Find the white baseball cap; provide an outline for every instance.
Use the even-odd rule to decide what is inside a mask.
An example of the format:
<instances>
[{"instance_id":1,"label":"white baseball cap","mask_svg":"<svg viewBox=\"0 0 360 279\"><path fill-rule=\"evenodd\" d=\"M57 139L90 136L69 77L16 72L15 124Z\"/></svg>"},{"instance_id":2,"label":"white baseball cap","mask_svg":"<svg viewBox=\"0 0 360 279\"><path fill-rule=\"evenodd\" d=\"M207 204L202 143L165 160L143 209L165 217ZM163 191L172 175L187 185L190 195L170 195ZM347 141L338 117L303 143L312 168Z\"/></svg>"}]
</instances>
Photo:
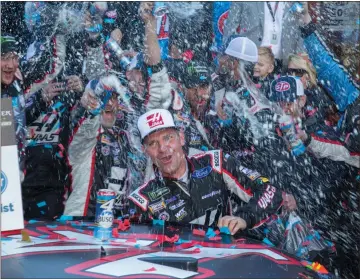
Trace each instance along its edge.
<instances>
[{"instance_id":1,"label":"white baseball cap","mask_svg":"<svg viewBox=\"0 0 360 279\"><path fill-rule=\"evenodd\" d=\"M236 58L251 62L257 62L258 60L258 50L256 44L252 41L246 37L238 37L233 39L232 39L229 44L225 51L225 53Z\"/></svg>"},{"instance_id":2,"label":"white baseball cap","mask_svg":"<svg viewBox=\"0 0 360 279\"><path fill-rule=\"evenodd\" d=\"M141 139L143 140L146 136L158 130L166 128L176 128L173 118L171 114L168 110L162 109L154 109L147 112L139 117L137 125L141 135Z\"/></svg>"}]
</instances>

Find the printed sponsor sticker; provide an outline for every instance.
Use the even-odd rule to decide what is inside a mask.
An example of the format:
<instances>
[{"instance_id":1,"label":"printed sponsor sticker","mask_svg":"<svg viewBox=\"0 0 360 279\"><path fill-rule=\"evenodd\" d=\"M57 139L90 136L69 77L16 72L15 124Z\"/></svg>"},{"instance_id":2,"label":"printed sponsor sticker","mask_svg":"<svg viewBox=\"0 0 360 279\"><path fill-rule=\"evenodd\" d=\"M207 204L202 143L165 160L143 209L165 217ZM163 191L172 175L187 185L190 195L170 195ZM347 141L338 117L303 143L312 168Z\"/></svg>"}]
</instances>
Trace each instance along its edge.
<instances>
[{"instance_id":1,"label":"printed sponsor sticker","mask_svg":"<svg viewBox=\"0 0 360 279\"><path fill-rule=\"evenodd\" d=\"M170 189L167 187L162 187L164 188L160 188L154 191L148 193L149 197L151 201L154 201L160 198L166 194L170 193Z\"/></svg>"},{"instance_id":2,"label":"printed sponsor sticker","mask_svg":"<svg viewBox=\"0 0 360 279\"><path fill-rule=\"evenodd\" d=\"M173 210L177 210L176 209L181 207L181 206L185 205L185 201L184 200L180 200L179 202L174 205L170 206L169 209L173 211Z\"/></svg>"},{"instance_id":3,"label":"printed sponsor sticker","mask_svg":"<svg viewBox=\"0 0 360 279\"><path fill-rule=\"evenodd\" d=\"M104 156L108 156L110 153L110 147L106 145L107 146L102 146L101 149L101 151Z\"/></svg>"},{"instance_id":4,"label":"printed sponsor sticker","mask_svg":"<svg viewBox=\"0 0 360 279\"><path fill-rule=\"evenodd\" d=\"M161 210L166 208L165 202L163 201L162 201L149 205L149 209L152 214L153 214L160 211Z\"/></svg>"},{"instance_id":5,"label":"printed sponsor sticker","mask_svg":"<svg viewBox=\"0 0 360 279\"><path fill-rule=\"evenodd\" d=\"M199 170L195 170L192 174L192 177L195 178L199 179L203 178L207 176L212 172L212 167L210 166L208 166Z\"/></svg>"},{"instance_id":6,"label":"printed sponsor sticker","mask_svg":"<svg viewBox=\"0 0 360 279\"><path fill-rule=\"evenodd\" d=\"M134 198L134 199L142 205L146 203L144 202L146 202L144 198L143 198L137 194L136 193L132 193L130 196Z\"/></svg>"},{"instance_id":7,"label":"printed sponsor sticker","mask_svg":"<svg viewBox=\"0 0 360 279\"><path fill-rule=\"evenodd\" d=\"M170 217L169 212L168 214L165 210L164 212L161 212L158 217L159 219L160 220L169 221Z\"/></svg>"},{"instance_id":8,"label":"printed sponsor sticker","mask_svg":"<svg viewBox=\"0 0 360 279\"><path fill-rule=\"evenodd\" d=\"M186 215L187 217L187 212L185 211L185 207L183 207L179 212L175 214L175 216L177 220L177 221L181 221Z\"/></svg>"},{"instance_id":9,"label":"printed sponsor sticker","mask_svg":"<svg viewBox=\"0 0 360 279\"><path fill-rule=\"evenodd\" d=\"M207 194L202 196L202 199L206 199L207 198L212 197L221 193L221 190L216 190L218 191L213 191Z\"/></svg>"}]
</instances>

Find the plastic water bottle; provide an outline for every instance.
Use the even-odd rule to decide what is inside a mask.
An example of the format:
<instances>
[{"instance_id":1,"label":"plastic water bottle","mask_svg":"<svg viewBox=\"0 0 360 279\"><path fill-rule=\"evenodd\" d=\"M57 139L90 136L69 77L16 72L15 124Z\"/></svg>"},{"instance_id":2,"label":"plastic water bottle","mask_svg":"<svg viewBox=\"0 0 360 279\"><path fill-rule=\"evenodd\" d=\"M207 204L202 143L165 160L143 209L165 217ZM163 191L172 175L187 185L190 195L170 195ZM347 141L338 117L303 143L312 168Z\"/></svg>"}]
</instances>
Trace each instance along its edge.
<instances>
[{"instance_id":1,"label":"plastic water bottle","mask_svg":"<svg viewBox=\"0 0 360 279\"><path fill-rule=\"evenodd\" d=\"M105 44L106 48L107 48L118 58L120 62L119 62L122 69L127 70L131 62L129 58L124 55L124 52L119 45L114 39L110 38L109 38Z\"/></svg>"},{"instance_id":2,"label":"plastic water bottle","mask_svg":"<svg viewBox=\"0 0 360 279\"><path fill-rule=\"evenodd\" d=\"M294 156L298 156L302 154L306 151L306 148L301 140L297 137L294 124L291 117L288 115L282 115L279 120L280 128L286 141L290 144L291 150L291 152Z\"/></svg>"}]
</instances>

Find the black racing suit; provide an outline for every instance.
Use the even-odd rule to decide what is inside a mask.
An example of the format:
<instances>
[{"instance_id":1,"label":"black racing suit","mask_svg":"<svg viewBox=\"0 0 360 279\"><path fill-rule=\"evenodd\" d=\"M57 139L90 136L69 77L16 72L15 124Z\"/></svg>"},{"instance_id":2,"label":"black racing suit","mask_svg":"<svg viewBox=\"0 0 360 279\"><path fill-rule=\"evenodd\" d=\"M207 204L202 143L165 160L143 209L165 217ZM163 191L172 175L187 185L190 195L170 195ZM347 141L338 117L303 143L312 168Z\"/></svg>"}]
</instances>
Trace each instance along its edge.
<instances>
[{"instance_id":1,"label":"black racing suit","mask_svg":"<svg viewBox=\"0 0 360 279\"><path fill-rule=\"evenodd\" d=\"M243 218L247 224L247 229L259 226L266 220L268 216L276 212L282 204L282 192L270 184L268 179L257 172L239 165L230 157L223 157L221 150L214 150L200 153L192 157L187 157L188 171L188 183L169 178L163 178L155 167L153 179L131 193L129 199L150 218L161 219L172 222L189 223L208 226L217 224L218 219L222 216L231 215L229 200L231 192L247 204L237 209L234 215Z\"/></svg>"},{"instance_id":2,"label":"black racing suit","mask_svg":"<svg viewBox=\"0 0 360 279\"><path fill-rule=\"evenodd\" d=\"M64 207L64 200L69 184L69 168L67 162L67 150L70 133L70 111L81 95L67 90L62 92L49 103L45 103L42 98L41 89L51 82L65 82L65 77L72 75L81 76L81 61L79 57L80 41L75 35L67 36L56 34L48 41L36 41L28 48L34 51L28 51L28 55L21 60L20 69L24 76L24 84L26 95L26 119L34 119L28 126L28 131L25 166L25 178L22 184L23 205L26 218L36 218L40 217L53 218L62 214Z\"/></svg>"},{"instance_id":3,"label":"black racing suit","mask_svg":"<svg viewBox=\"0 0 360 279\"><path fill-rule=\"evenodd\" d=\"M64 196L68 190L69 182L69 168L67 162L67 153L68 141L70 134L70 111L78 98L78 95L72 92L64 93L54 98L50 104L46 104L42 99L41 92L37 92L27 99L26 104L26 118L37 119L28 125L28 131L25 166L25 177L22 185L23 205L25 213L25 218L32 218L43 217L52 218L61 215L63 211Z\"/></svg>"},{"instance_id":4,"label":"black racing suit","mask_svg":"<svg viewBox=\"0 0 360 279\"><path fill-rule=\"evenodd\" d=\"M136 127L138 117L148 109L163 107L163 102L169 99L170 89L166 69L160 64L152 68L153 72L148 82L149 90L144 98L134 93L131 98L132 111L125 104L120 103L115 124L112 129L103 129L100 124L100 115L95 116L79 107L76 112L73 119L73 133L69 145L69 162L72 168L71 173L72 192L67 202L64 214L72 216L91 216L95 215L96 192L100 189L114 189L118 194L115 206L116 214L122 215L124 203L124 197L143 183L143 175L146 165L146 159L142 152L139 132Z\"/></svg>"}]
</instances>

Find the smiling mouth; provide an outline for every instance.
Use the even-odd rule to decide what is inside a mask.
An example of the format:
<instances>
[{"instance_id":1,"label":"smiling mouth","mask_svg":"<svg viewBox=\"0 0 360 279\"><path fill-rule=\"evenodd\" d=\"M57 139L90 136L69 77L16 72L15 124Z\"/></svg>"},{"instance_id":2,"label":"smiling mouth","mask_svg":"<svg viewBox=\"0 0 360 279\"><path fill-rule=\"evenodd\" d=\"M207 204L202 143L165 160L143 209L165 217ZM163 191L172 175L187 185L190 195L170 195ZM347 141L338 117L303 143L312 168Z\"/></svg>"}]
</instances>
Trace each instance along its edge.
<instances>
[{"instance_id":1,"label":"smiling mouth","mask_svg":"<svg viewBox=\"0 0 360 279\"><path fill-rule=\"evenodd\" d=\"M160 161L164 164L167 164L171 162L172 156L173 155L167 155L169 156L165 156L161 158L160 157Z\"/></svg>"},{"instance_id":2,"label":"smiling mouth","mask_svg":"<svg viewBox=\"0 0 360 279\"><path fill-rule=\"evenodd\" d=\"M203 100L199 100L197 103L197 105L202 105L206 104L206 100L202 99Z\"/></svg>"},{"instance_id":3,"label":"smiling mouth","mask_svg":"<svg viewBox=\"0 0 360 279\"><path fill-rule=\"evenodd\" d=\"M6 75L10 75L13 74L13 71L4 71L2 72Z\"/></svg>"}]
</instances>

